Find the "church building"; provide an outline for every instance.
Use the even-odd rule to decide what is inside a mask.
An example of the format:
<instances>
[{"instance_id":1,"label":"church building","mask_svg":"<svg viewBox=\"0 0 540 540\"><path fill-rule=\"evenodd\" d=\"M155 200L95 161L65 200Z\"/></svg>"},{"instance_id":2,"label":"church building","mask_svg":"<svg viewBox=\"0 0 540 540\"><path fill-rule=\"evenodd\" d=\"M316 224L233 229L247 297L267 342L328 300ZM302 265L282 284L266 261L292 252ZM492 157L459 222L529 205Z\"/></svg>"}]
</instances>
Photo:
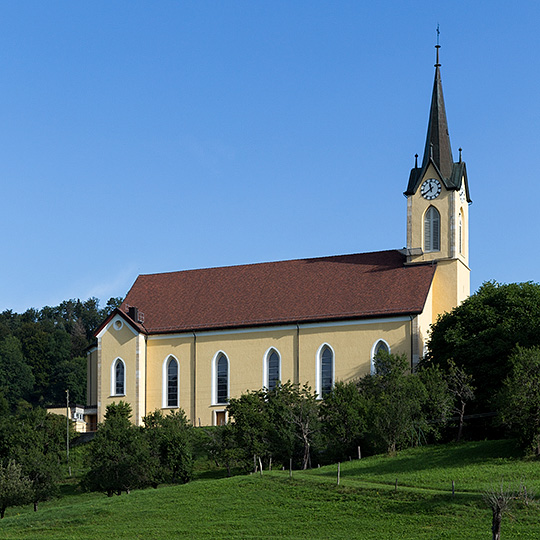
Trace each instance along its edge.
<instances>
[{"instance_id":1,"label":"church building","mask_svg":"<svg viewBox=\"0 0 540 540\"><path fill-rule=\"evenodd\" d=\"M422 356L430 327L438 315L460 304L470 293L468 253L469 195L467 175L460 148L458 162L453 161L444 103L437 44L437 60L423 161L411 170L405 193L407 204L407 245L405 249L145 275L139 275L121 306L109 315L96 332L96 344L88 354L88 396L86 416L88 423L102 422L108 404L122 400L131 404L134 422L139 425L145 415L158 409L165 411L182 408L194 425L218 425L226 422L227 401L249 390L274 387L280 380L310 385L322 399L336 382L356 379L374 370L373 358L380 349L408 356L412 368Z\"/></svg>"}]
</instances>

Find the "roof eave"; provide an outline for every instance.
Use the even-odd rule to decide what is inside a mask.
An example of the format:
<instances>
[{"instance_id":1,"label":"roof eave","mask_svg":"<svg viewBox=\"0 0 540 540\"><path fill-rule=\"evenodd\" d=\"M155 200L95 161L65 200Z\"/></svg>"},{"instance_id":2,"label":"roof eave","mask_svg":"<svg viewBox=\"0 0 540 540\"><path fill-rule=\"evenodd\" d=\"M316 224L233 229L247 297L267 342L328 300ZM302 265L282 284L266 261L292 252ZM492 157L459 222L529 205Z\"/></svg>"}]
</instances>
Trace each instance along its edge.
<instances>
[{"instance_id":1,"label":"roof eave","mask_svg":"<svg viewBox=\"0 0 540 540\"><path fill-rule=\"evenodd\" d=\"M286 326L293 325L331 323L335 322L383 318L389 318L399 316L412 316L417 315L423 312L424 307L415 307L405 310L394 310L386 312L375 312L368 314L355 314L331 317L325 316L318 317L296 318L288 320L272 321L255 321L243 323L220 324L212 326L185 327L181 327L162 329L151 329L147 331L147 335L161 335L181 333L191 333L213 331L227 331L235 329L240 329L244 330L249 328L258 329L275 326Z\"/></svg>"}]
</instances>

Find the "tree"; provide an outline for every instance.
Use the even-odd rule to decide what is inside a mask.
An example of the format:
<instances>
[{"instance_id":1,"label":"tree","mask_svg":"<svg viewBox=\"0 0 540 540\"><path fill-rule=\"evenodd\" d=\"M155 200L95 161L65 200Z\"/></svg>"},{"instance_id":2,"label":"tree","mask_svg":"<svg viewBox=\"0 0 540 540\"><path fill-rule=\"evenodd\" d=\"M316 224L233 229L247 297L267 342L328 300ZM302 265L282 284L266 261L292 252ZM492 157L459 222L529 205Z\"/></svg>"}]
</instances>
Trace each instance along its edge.
<instances>
[{"instance_id":1,"label":"tree","mask_svg":"<svg viewBox=\"0 0 540 540\"><path fill-rule=\"evenodd\" d=\"M450 360L454 361L457 367L466 371L473 378L476 388L475 408L482 412L492 410L495 404L495 397L511 370L510 357L517 344L526 347L540 345L540 285L531 282L507 284L503 285L493 282L487 282L482 285L479 290L450 312L440 316L432 328L428 349L427 361L437 364L447 370Z\"/></svg>"},{"instance_id":2,"label":"tree","mask_svg":"<svg viewBox=\"0 0 540 540\"><path fill-rule=\"evenodd\" d=\"M441 437L441 428L445 427L449 420L449 416L452 410L454 400L451 392L446 374L439 366L431 365L419 365L414 374L419 378L426 391L424 403L422 403L422 414L424 418L422 426L425 435L436 441Z\"/></svg>"},{"instance_id":3,"label":"tree","mask_svg":"<svg viewBox=\"0 0 540 540\"><path fill-rule=\"evenodd\" d=\"M228 477L232 476L232 467L245 463L246 455L245 451L238 446L234 424L228 423L219 426L203 428L197 428L198 433L202 433L204 438L203 446L208 453L219 468L222 464L226 468Z\"/></svg>"},{"instance_id":4,"label":"tree","mask_svg":"<svg viewBox=\"0 0 540 540\"><path fill-rule=\"evenodd\" d=\"M467 403L475 398L472 376L466 373L464 369L457 367L453 360L449 360L448 383L449 390L454 397L454 406L453 411L457 414L459 419L458 424L458 431L456 439L459 443L461 439L463 429L465 413L465 408Z\"/></svg>"},{"instance_id":5,"label":"tree","mask_svg":"<svg viewBox=\"0 0 540 540\"><path fill-rule=\"evenodd\" d=\"M499 488L492 488L483 493L483 497L484 501L490 508L492 512L492 540L500 540L501 536L502 517L509 511L511 507L516 501L520 500L528 504L532 498L525 485L521 485L517 491L510 488L505 488L502 482Z\"/></svg>"},{"instance_id":6,"label":"tree","mask_svg":"<svg viewBox=\"0 0 540 540\"><path fill-rule=\"evenodd\" d=\"M39 402L49 385L51 366L50 362L51 358L49 352L51 349L48 334L40 324L36 322L25 322L18 333L22 348L25 361L31 368L35 379L35 386L34 390L35 398L35 402Z\"/></svg>"},{"instance_id":7,"label":"tree","mask_svg":"<svg viewBox=\"0 0 540 540\"><path fill-rule=\"evenodd\" d=\"M24 359L20 342L15 336L10 335L0 342L0 389L12 408L22 399L28 399L33 388L34 383L34 379L31 368L27 365Z\"/></svg>"},{"instance_id":8,"label":"tree","mask_svg":"<svg viewBox=\"0 0 540 540\"><path fill-rule=\"evenodd\" d=\"M524 348L519 346L510 359L512 370L505 382L501 397L501 416L502 422L511 428L520 441L523 447L531 448L537 456L540 456L540 347Z\"/></svg>"},{"instance_id":9,"label":"tree","mask_svg":"<svg viewBox=\"0 0 540 540\"><path fill-rule=\"evenodd\" d=\"M38 510L38 503L47 500L56 495L57 491L57 483L61 476L61 461L64 456L65 448L65 432L66 428L65 419L57 415L47 414L44 409L36 408L20 409L17 414L4 416L0 424L0 454L4 460L13 460L21 466L23 475L30 480L30 499L34 504L34 510Z\"/></svg>"},{"instance_id":10,"label":"tree","mask_svg":"<svg viewBox=\"0 0 540 540\"><path fill-rule=\"evenodd\" d=\"M93 491L104 491L109 497L115 493L119 495L124 491L129 493L131 489L142 487L155 483L157 462L152 459L148 442L141 430L130 422L131 408L127 403L121 401L107 406L104 423L100 428L91 444L89 455L89 470L83 482L86 487Z\"/></svg>"},{"instance_id":11,"label":"tree","mask_svg":"<svg viewBox=\"0 0 540 540\"><path fill-rule=\"evenodd\" d=\"M145 426L144 432L149 444L151 453L155 460L160 464L156 476L156 481L171 483L187 483L192 477L193 460L192 455L192 426L187 419L184 411L180 409L164 416L160 410L148 415L143 419Z\"/></svg>"},{"instance_id":12,"label":"tree","mask_svg":"<svg viewBox=\"0 0 540 540\"><path fill-rule=\"evenodd\" d=\"M31 484L29 479L23 475L21 466L12 460L9 460L6 465L0 465L0 519L4 518L6 509L11 506L18 506L27 503L31 498Z\"/></svg>"},{"instance_id":13,"label":"tree","mask_svg":"<svg viewBox=\"0 0 540 540\"><path fill-rule=\"evenodd\" d=\"M311 449L320 432L317 397L307 385L301 386L288 382L278 385L272 390L265 389L245 393L239 398L231 399L228 408L229 415L233 419L232 428L236 438L238 447L245 452L244 460L247 461L254 456L271 458L288 465L290 459L297 459L303 469L311 465Z\"/></svg>"},{"instance_id":14,"label":"tree","mask_svg":"<svg viewBox=\"0 0 540 540\"><path fill-rule=\"evenodd\" d=\"M34 506L34 511L37 511L39 502L45 501L50 499L57 495L58 491L58 483L61 477L61 471L57 457L50 454L45 455L36 448L28 448L24 458L23 470L30 482L30 499Z\"/></svg>"},{"instance_id":15,"label":"tree","mask_svg":"<svg viewBox=\"0 0 540 540\"><path fill-rule=\"evenodd\" d=\"M249 391L243 394L238 398L230 398L228 408L229 416L234 419L232 430L236 438L238 448L242 449L244 453L244 461L249 464L254 455L263 459L268 458L271 453L269 437L269 429L268 404L265 390L259 390L257 391Z\"/></svg>"},{"instance_id":16,"label":"tree","mask_svg":"<svg viewBox=\"0 0 540 540\"><path fill-rule=\"evenodd\" d=\"M65 397L65 391L69 389L70 402L80 404L86 403L86 380L87 362L85 357L75 357L75 358L59 361L52 369L51 383L47 391L47 397L49 402L53 403L59 401L59 397Z\"/></svg>"},{"instance_id":17,"label":"tree","mask_svg":"<svg viewBox=\"0 0 540 540\"><path fill-rule=\"evenodd\" d=\"M401 447L416 440L420 431L427 428L425 405L428 400L427 391L420 378L414 374L408 373L408 363L406 355L399 355L391 354L385 351L380 351L375 358L376 373L372 375L367 375L358 382L359 390L368 402L369 422L369 429L374 440L375 446L385 450L389 453L394 453Z\"/></svg>"},{"instance_id":18,"label":"tree","mask_svg":"<svg viewBox=\"0 0 540 540\"><path fill-rule=\"evenodd\" d=\"M330 393L326 396L320 407L320 415L322 427L330 459L334 461L340 461L356 454L367 429L368 421L368 404L365 396L360 393L355 382L351 381L350 383L337 382Z\"/></svg>"},{"instance_id":19,"label":"tree","mask_svg":"<svg viewBox=\"0 0 540 540\"><path fill-rule=\"evenodd\" d=\"M311 452L320 434L320 426L317 394L307 385L301 386L288 382L276 386L273 390L267 391L265 399L268 404L268 413L271 429L270 438L272 442L272 451L274 455L285 451L290 460L293 455L298 444L301 454L301 468L305 470L312 465Z\"/></svg>"}]
</instances>

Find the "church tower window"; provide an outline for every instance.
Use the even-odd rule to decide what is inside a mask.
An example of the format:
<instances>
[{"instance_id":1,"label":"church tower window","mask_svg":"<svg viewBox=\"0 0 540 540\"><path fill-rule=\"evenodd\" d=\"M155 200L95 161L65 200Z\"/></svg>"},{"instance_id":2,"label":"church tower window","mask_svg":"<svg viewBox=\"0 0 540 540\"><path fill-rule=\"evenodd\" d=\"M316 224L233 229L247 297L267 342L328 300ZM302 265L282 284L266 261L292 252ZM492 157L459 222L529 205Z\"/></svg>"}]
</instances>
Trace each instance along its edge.
<instances>
[{"instance_id":1,"label":"church tower window","mask_svg":"<svg viewBox=\"0 0 540 540\"><path fill-rule=\"evenodd\" d=\"M458 227L458 231L459 239L458 238L459 246L459 253L463 255L463 215L462 210L460 210L459 217Z\"/></svg>"},{"instance_id":2,"label":"church tower window","mask_svg":"<svg viewBox=\"0 0 540 540\"><path fill-rule=\"evenodd\" d=\"M440 251L440 215L436 207L430 206L426 212L424 220L424 252Z\"/></svg>"}]
</instances>

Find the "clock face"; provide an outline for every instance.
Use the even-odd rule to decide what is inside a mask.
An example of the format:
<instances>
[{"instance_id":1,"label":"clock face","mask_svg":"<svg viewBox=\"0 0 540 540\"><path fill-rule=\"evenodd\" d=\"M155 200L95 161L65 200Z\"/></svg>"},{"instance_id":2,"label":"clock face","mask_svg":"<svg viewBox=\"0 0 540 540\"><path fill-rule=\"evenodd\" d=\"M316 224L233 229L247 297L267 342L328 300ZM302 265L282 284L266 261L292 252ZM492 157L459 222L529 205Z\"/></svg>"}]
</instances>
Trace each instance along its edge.
<instances>
[{"instance_id":1,"label":"clock face","mask_svg":"<svg viewBox=\"0 0 540 540\"><path fill-rule=\"evenodd\" d=\"M432 178L424 181L421 187L421 194L424 198L428 200L432 200L438 197L441 191L441 184L439 180Z\"/></svg>"}]
</instances>

